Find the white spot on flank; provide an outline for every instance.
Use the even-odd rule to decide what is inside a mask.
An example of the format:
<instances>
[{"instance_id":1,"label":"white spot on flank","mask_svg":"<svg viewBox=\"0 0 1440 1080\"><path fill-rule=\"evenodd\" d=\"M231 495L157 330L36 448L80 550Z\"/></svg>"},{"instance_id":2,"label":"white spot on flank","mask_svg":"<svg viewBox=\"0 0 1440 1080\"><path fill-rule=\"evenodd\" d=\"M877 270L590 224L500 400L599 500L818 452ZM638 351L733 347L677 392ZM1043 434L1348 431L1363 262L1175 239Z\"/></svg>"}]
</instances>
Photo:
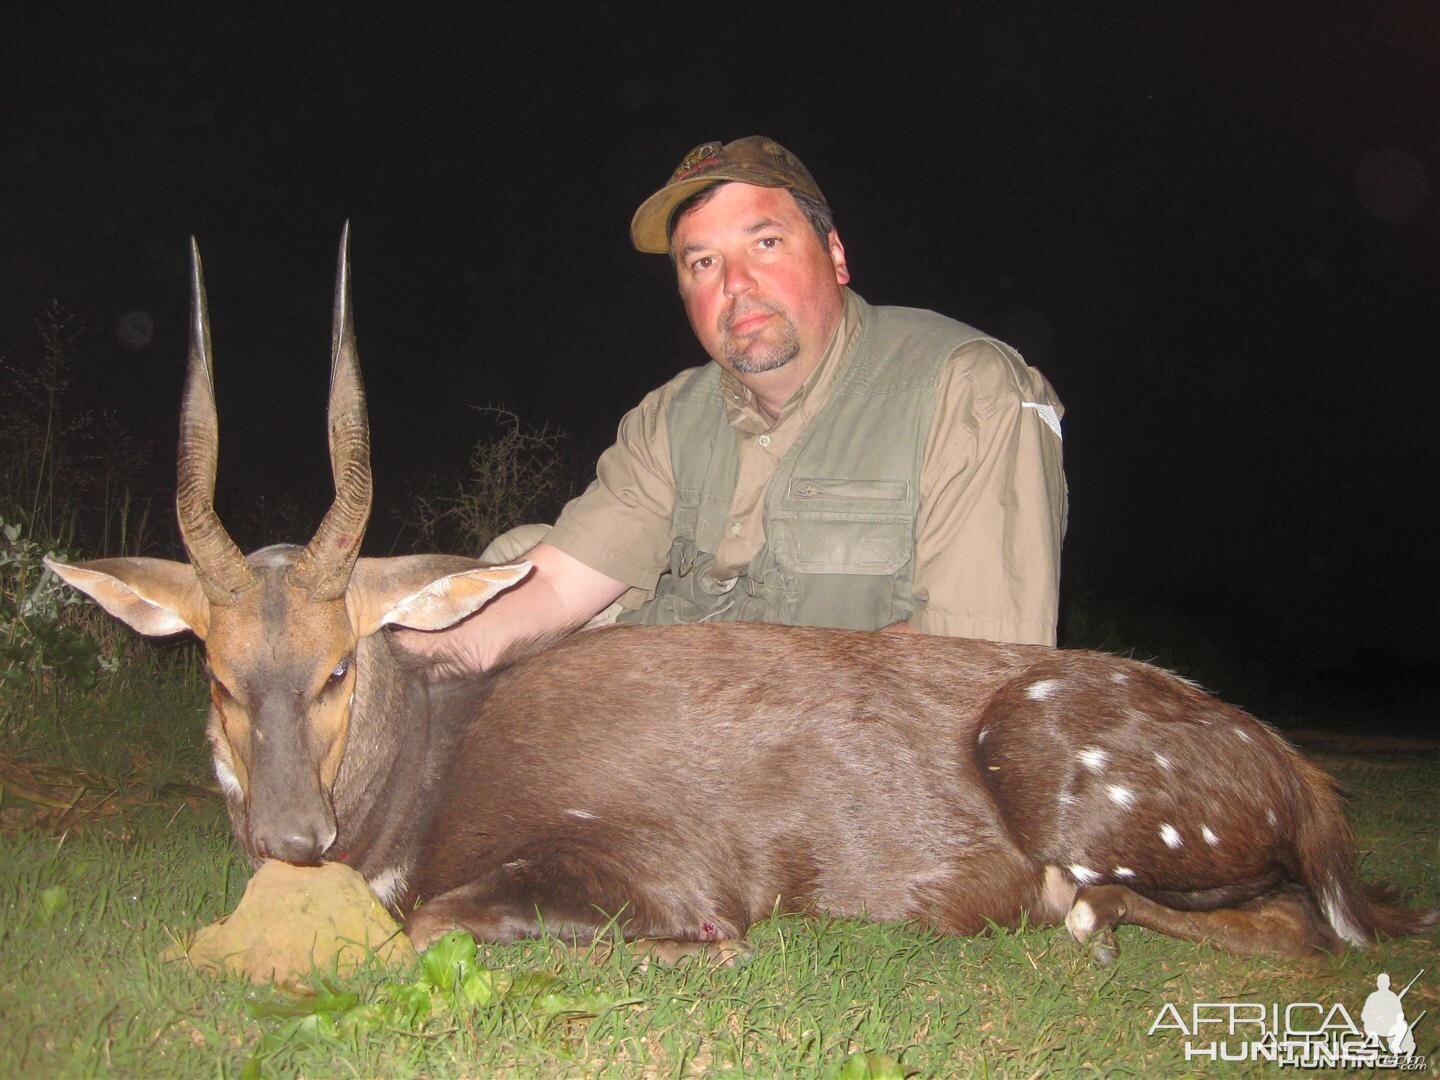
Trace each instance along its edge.
<instances>
[{"instance_id":1,"label":"white spot on flank","mask_svg":"<svg viewBox=\"0 0 1440 1080\"><path fill-rule=\"evenodd\" d=\"M1072 806L1076 804L1077 800L1075 796L1068 792L1063 792L1057 798L1057 803L1064 806Z\"/></svg>"},{"instance_id":2,"label":"white spot on flank","mask_svg":"<svg viewBox=\"0 0 1440 1080\"><path fill-rule=\"evenodd\" d=\"M1363 947L1372 943L1370 937L1352 921L1349 911L1337 888L1333 886L1324 891L1322 905L1329 923L1339 936L1350 944Z\"/></svg>"},{"instance_id":3,"label":"white spot on flank","mask_svg":"<svg viewBox=\"0 0 1440 1080\"><path fill-rule=\"evenodd\" d=\"M1111 682L1118 684L1124 684L1128 678L1127 674L1123 672L1113 672L1109 677Z\"/></svg>"},{"instance_id":4,"label":"white spot on flank","mask_svg":"<svg viewBox=\"0 0 1440 1080\"><path fill-rule=\"evenodd\" d=\"M1136 798L1135 794L1132 790L1120 785L1112 784L1107 787L1107 794L1111 801L1122 807L1128 807L1132 805Z\"/></svg>"},{"instance_id":5,"label":"white spot on flank","mask_svg":"<svg viewBox=\"0 0 1440 1080\"><path fill-rule=\"evenodd\" d=\"M1233 729L1236 736L1242 741L1248 743L1252 741L1250 734L1244 730L1238 727Z\"/></svg>"},{"instance_id":6,"label":"white spot on flank","mask_svg":"<svg viewBox=\"0 0 1440 1080\"><path fill-rule=\"evenodd\" d=\"M977 744L983 743L988 735L989 731L989 727L984 727L979 730L977 737Z\"/></svg>"},{"instance_id":7,"label":"white spot on flank","mask_svg":"<svg viewBox=\"0 0 1440 1080\"><path fill-rule=\"evenodd\" d=\"M1046 700L1060 687L1060 681L1056 679L1048 679L1039 681L1029 686L1024 693L1026 697L1033 700Z\"/></svg>"},{"instance_id":8,"label":"white spot on flank","mask_svg":"<svg viewBox=\"0 0 1440 1080\"><path fill-rule=\"evenodd\" d=\"M566 815L583 820L598 820L598 815L582 809L569 808L564 811Z\"/></svg>"},{"instance_id":9,"label":"white spot on flank","mask_svg":"<svg viewBox=\"0 0 1440 1080\"><path fill-rule=\"evenodd\" d=\"M1153 756L1156 763L1160 768L1168 771L1173 769L1173 765L1170 759L1162 753L1155 752Z\"/></svg>"},{"instance_id":10,"label":"white spot on flank","mask_svg":"<svg viewBox=\"0 0 1440 1080\"><path fill-rule=\"evenodd\" d=\"M1168 847L1175 849L1183 846L1183 839L1177 829L1172 825L1167 823L1162 825L1159 831L1162 839Z\"/></svg>"},{"instance_id":11,"label":"white spot on flank","mask_svg":"<svg viewBox=\"0 0 1440 1080\"><path fill-rule=\"evenodd\" d=\"M1069 873L1079 882L1083 884L1090 884L1100 880L1101 875L1095 871L1085 866L1078 864L1073 864L1069 866Z\"/></svg>"},{"instance_id":12,"label":"white spot on flank","mask_svg":"<svg viewBox=\"0 0 1440 1080\"><path fill-rule=\"evenodd\" d=\"M1065 924L1075 941L1083 943L1095 928L1097 921L1094 911L1085 900L1079 900L1072 905L1065 919Z\"/></svg>"},{"instance_id":13,"label":"white spot on flank","mask_svg":"<svg viewBox=\"0 0 1440 1080\"><path fill-rule=\"evenodd\" d=\"M1202 837L1209 846L1217 846L1221 839L1207 826L1202 826Z\"/></svg>"},{"instance_id":14,"label":"white spot on flank","mask_svg":"<svg viewBox=\"0 0 1440 1080\"><path fill-rule=\"evenodd\" d=\"M1108 759L1106 752L1096 747L1087 747L1077 753L1077 760L1088 769L1093 772L1097 772L1103 769Z\"/></svg>"},{"instance_id":15,"label":"white spot on flank","mask_svg":"<svg viewBox=\"0 0 1440 1080\"><path fill-rule=\"evenodd\" d=\"M517 859L502 864L502 869L509 871L517 870L525 867L529 865L530 860L526 859Z\"/></svg>"},{"instance_id":16,"label":"white spot on flank","mask_svg":"<svg viewBox=\"0 0 1440 1080\"><path fill-rule=\"evenodd\" d=\"M1266 813L1266 818L1267 822L1271 827L1276 826L1278 821L1276 813L1273 808L1267 808Z\"/></svg>"},{"instance_id":17,"label":"white spot on flank","mask_svg":"<svg viewBox=\"0 0 1440 1080\"><path fill-rule=\"evenodd\" d=\"M1130 879L1135 877L1135 871L1129 867L1117 866L1112 872L1116 878Z\"/></svg>"},{"instance_id":18,"label":"white spot on flank","mask_svg":"<svg viewBox=\"0 0 1440 1080\"><path fill-rule=\"evenodd\" d=\"M383 870L368 881L372 891L383 904L389 906L401 896L407 887L407 868L402 866Z\"/></svg>"},{"instance_id":19,"label":"white spot on flank","mask_svg":"<svg viewBox=\"0 0 1440 1080\"><path fill-rule=\"evenodd\" d=\"M214 760L214 768L217 780L223 792L228 796L236 798L243 798L243 791L239 782L231 767L217 756Z\"/></svg>"}]
</instances>

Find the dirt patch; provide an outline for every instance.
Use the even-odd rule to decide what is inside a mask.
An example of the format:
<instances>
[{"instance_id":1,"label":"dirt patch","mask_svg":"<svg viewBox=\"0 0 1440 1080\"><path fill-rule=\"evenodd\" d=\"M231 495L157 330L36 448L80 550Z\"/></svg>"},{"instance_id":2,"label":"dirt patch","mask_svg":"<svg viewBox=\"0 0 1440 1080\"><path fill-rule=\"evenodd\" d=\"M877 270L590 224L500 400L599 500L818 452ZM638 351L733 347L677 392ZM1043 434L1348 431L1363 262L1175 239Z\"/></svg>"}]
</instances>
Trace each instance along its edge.
<instances>
[{"instance_id":1,"label":"dirt patch","mask_svg":"<svg viewBox=\"0 0 1440 1080\"><path fill-rule=\"evenodd\" d=\"M335 862L315 867L299 867L273 860L263 863L248 883L243 897L232 914L200 930L188 947L170 946L163 955L164 960L185 960L205 972L236 972L255 982L293 984L314 969L324 973L351 971L373 953L392 966L403 966L414 960L416 954L410 942L355 869Z\"/></svg>"}]
</instances>

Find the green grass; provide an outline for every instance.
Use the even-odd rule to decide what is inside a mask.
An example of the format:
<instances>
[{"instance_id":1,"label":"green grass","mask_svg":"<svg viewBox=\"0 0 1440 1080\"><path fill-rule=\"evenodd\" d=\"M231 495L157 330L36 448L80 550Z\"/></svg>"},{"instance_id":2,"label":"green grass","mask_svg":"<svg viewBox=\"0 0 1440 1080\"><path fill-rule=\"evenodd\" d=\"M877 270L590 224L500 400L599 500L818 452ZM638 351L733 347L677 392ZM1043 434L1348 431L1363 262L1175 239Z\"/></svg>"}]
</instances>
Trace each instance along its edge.
<instances>
[{"instance_id":1,"label":"green grass","mask_svg":"<svg viewBox=\"0 0 1440 1080\"><path fill-rule=\"evenodd\" d=\"M439 1002L420 1020L400 1019L383 1007L419 975L371 969L315 988L328 996L301 1002L159 961L174 935L217 918L237 903L248 873L234 851L219 798L182 798L167 782L203 782L208 764L200 733L203 691L183 654L156 666L44 706L7 711L0 753L62 760L121 778L120 792L98 812L19 829L26 805L7 797L0 840L0 1076L398 1076L833 1077L860 1050L888 1054L919 1076L1203 1075L1217 1067L1184 1060L1180 1036L1146 1033L1164 1001L1341 1002L1356 1017L1377 972L1388 971L1401 985L1423 966L1429 969L1406 998L1408 1016L1431 1010L1417 1029L1418 1048L1436 1062L1440 1039L1440 972L1433 939L1391 942L1368 952L1296 962L1243 960L1125 927L1118 964L1102 969L1057 929L1003 932L975 939L943 939L905 927L795 918L774 919L752 930L755 956L737 969L650 965L624 945L606 959L544 941L481 949L479 962L505 973L541 972L559 979L545 1001L510 994L478 1007ZM1392 880L1427 903L1440 900L1440 753L1412 749L1322 758L1349 788L1367 876ZM259 1016L278 999L299 1016ZM1251 1065L1243 1073L1270 1073L1274 1065ZM334 991L355 995L338 1008Z\"/></svg>"}]
</instances>

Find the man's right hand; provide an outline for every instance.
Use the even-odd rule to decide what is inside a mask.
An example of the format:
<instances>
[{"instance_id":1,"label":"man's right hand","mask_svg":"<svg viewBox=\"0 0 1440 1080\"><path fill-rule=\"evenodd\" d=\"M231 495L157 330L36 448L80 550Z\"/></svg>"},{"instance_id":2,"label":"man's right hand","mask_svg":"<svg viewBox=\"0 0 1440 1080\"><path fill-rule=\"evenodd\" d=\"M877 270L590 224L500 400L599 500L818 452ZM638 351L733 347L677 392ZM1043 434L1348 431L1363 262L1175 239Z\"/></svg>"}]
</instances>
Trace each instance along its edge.
<instances>
[{"instance_id":1,"label":"man's right hand","mask_svg":"<svg viewBox=\"0 0 1440 1080\"><path fill-rule=\"evenodd\" d=\"M390 640L400 652L420 666L429 680L440 681L481 673L489 666L486 659L491 653L487 646L483 623L479 613L458 624L440 631L424 631L398 626L389 629Z\"/></svg>"},{"instance_id":2,"label":"man's right hand","mask_svg":"<svg viewBox=\"0 0 1440 1080\"><path fill-rule=\"evenodd\" d=\"M398 649L424 666L429 679L440 681L488 671L515 643L547 637L577 628L610 605L626 590L626 586L543 541L522 556L533 563L534 571L523 582L499 594L474 615L443 631L422 631L397 627L390 631L392 641Z\"/></svg>"}]
</instances>

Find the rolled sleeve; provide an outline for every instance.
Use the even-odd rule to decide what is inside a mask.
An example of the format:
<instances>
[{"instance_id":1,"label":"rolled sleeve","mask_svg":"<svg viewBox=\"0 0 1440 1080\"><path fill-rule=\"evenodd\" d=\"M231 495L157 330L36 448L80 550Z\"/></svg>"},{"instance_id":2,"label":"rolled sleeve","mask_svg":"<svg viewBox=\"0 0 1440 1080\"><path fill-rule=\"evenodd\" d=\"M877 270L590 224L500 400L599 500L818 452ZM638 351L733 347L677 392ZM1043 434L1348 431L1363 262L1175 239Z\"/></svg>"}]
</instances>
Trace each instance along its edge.
<instances>
[{"instance_id":1,"label":"rolled sleeve","mask_svg":"<svg viewBox=\"0 0 1440 1080\"><path fill-rule=\"evenodd\" d=\"M990 342L977 342L957 350L942 378L921 472L921 509L917 520L915 587L920 604L909 622L921 632L1020 643L1055 644L1058 607L1059 561L1067 510L1060 432L1063 407L1045 379L1010 350Z\"/></svg>"},{"instance_id":2,"label":"rolled sleeve","mask_svg":"<svg viewBox=\"0 0 1440 1080\"><path fill-rule=\"evenodd\" d=\"M563 509L546 541L592 568L635 589L653 593L661 571L668 565L674 497L674 486L665 416L668 401L682 376L651 393L621 419L615 443L602 454L597 464L596 479Z\"/></svg>"}]
</instances>

